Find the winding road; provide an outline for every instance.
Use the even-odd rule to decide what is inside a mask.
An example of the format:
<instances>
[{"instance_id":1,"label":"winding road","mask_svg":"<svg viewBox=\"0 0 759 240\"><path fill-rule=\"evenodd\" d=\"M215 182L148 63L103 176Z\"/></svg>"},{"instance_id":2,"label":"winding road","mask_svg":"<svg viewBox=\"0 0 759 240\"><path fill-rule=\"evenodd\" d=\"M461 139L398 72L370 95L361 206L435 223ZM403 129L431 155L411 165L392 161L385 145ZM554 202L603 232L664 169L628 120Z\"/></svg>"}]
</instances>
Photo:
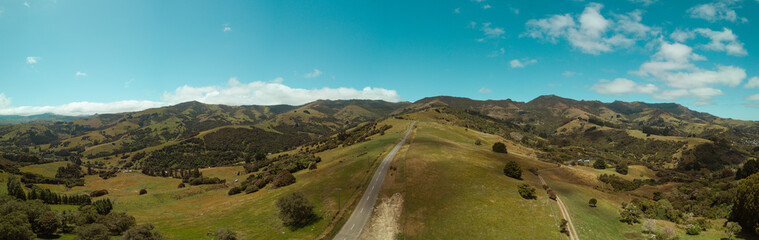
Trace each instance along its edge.
<instances>
[{"instance_id":1,"label":"winding road","mask_svg":"<svg viewBox=\"0 0 759 240\"><path fill-rule=\"evenodd\" d=\"M568 223L568 229L570 233L570 237L569 235L570 240L579 240L579 238L577 234L569 214L564 204L558 196L556 196L556 200L564 219L566 219ZM542 184L547 186L547 184L542 177L542 176L538 175L539 178Z\"/></svg>"},{"instance_id":2,"label":"winding road","mask_svg":"<svg viewBox=\"0 0 759 240\"><path fill-rule=\"evenodd\" d=\"M409 129L401 140L386 156L383 160L373 176L371 181L351 215L334 238L336 240L349 240L358 239L361 232L371 216L373 208L376 202L378 194L384 180L388 168L397 153L408 137L416 121L413 121L409 127Z\"/></svg>"}]
</instances>

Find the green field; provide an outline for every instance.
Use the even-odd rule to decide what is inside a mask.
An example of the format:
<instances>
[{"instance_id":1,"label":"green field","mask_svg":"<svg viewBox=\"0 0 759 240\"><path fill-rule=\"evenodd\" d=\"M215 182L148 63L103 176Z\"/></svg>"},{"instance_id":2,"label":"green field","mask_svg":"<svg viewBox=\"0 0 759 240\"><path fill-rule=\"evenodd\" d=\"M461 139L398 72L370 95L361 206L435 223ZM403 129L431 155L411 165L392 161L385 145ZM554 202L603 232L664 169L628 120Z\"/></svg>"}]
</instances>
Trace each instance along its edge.
<instances>
[{"instance_id":1,"label":"green field","mask_svg":"<svg viewBox=\"0 0 759 240\"><path fill-rule=\"evenodd\" d=\"M395 181L402 186L398 187L388 186L383 195L391 194L396 190L402 191L405 202L401 219L402 223L403 235L409 239L563 239L558 230L558 209L555 204L540 188L540 184L535 176L526 171L523 175L524 180L517 180L504 176L502 170L506 160L515 160L525 169L532 167L547 167L551 164L524 159L512 154L506 155L492 152L489 148L498 138L494 136L431 122L418 122L411 144L403 158L400 172L401 176ZM539 189L537 200L528 200L521 198L517 192L517 185L526 182ZM481 139L484 143L480 147L474 144L476 139Z\"/></svg>"},{"instance_id":2,"label":"green field","mask_svg":"<svg viewBox=\"0 0 759 240\"><path fill-rule=\"evenodd\" d=\"M54 162L43 164L38 164L21 167L20 170L23 172L27 172L32 173L39 174L46 177L54 178L56 174L59 167L64 167L71 163L67 161L60 161L58 162Z\"/></svg>"}]
</instances>

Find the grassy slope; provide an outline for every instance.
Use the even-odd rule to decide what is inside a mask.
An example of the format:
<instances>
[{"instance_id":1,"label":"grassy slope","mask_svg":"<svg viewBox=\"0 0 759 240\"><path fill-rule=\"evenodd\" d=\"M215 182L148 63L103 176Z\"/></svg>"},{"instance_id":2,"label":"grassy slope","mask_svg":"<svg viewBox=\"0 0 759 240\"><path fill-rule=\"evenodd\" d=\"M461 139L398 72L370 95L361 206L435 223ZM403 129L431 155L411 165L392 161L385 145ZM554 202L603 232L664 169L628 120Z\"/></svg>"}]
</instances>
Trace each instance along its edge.
<instances>
[{"instance_id":1,"label":"grassy slope","mask_svg":"<svg viewBox=\"0 0 759 240\"><path fill-rule=\"evenodd\" d=\"M384 188L383 195L388 196L399 190L405 196L401 223L404 234L408 239L510 239L514 238L535 239L554 239L561 238L557 225L558 210L554 202L548 199L544 191L538 190L538 200L525 200L517 194L517 185L526 182L540 188L539 182L535 176L525 171L524 182L503 176L502 169L507 159L517 160L525 169L531 166L548 168L551 164L528 160L512 154L507 155L494 153L489 149L493 142L500 140L493 136L431 122L419 122L405 156L399 158L393 166L400 166L399 170L391 171L391 174L401 174L389 181L391 185ZM473 145L476 139L483 140L483 145L479 146Z\"/></svg>"},{"instance_id":2,"label":"grassy slope","mask_svg":"<svg viewBox=\"0 0 759 240\"><path fill-rule=\"evenodd\" d=\"M151 177L136 173L120 173L114 178L103 180L96 176L86 176L86 186L73 188L69 193L83 193L98 189L107 189L110 193L107 197L115 201L114 211L124 211L136 217L139 223L149 222L155 224L159 230L171 239L196 239L203 238L207 232L223 227L238 232L242 239L315 239L331 227L330 223L337 211L337 188L341 188L342 208L346 210L346 201L357 198L358 194L362 192L370 173L376 166L377 161L398 139L410 122L402 120L389 120L385 122L394 126L383 136L376 136L374 140L328 151L318 154L323 160L315 171L304 170L295 174L298 181L293 185L278 189L266 188L254 194L227 196L228 187L214 189L216 186L194 186L182 189L175 188L181 180L168 178ZM315 204L317 213L322 219L304 228L293 230L283 227L277 216L276 199L293 191L301 191ZM222 167L202 170L205 176L224 178L231 186L234 179L244 179L245 176L237 176L237 171L242 171L242 167ZM138 191L143 188L147 189L148 195L138 196ZM349 216L350 211L343 211L345 216Z\"/></svg>"},{"instance_id":3,"label":"grassy slope","mask_svg":"<svg viewBox=\"0 0 759 240\"><path fill-rule=\"evenodd\" d=\"M53 162L44 164L38 164L21 167L20 170L23 172L28 172L32 173L39 174L46 177L54 178L57 173L58 168L68 166L66 165L71 163L67 161L61 161L57 162Z\"/></svg>"}]
</instances>

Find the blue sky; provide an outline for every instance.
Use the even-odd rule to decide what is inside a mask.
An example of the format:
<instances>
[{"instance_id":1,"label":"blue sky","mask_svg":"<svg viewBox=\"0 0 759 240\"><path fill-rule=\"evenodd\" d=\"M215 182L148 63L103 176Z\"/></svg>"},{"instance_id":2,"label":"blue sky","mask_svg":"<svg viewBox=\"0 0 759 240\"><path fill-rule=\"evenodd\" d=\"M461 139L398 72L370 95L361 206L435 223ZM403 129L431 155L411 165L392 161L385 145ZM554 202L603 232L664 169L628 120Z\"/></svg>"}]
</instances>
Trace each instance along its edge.
<instances>
[{"instance_id":1,"label":"blue sky","mask_svg":"<svg viewBox=\"0 0 759 240\"><path fill-rule=\"evenodd\" d=\"M576 99L614 101L676 102L696 110L737 119L759 120L759 64L758 53L759 31L754 30L759 22L759 0L664 1L646 0L624 1L373 1L122 1L4 0L0 2L0 114L37 114L47 112L70 115L133 111L191 100L232 105L255 104L300 104L317 99L382 99L390 101L414 101L428 96L448 95L482 99L507 99L528 101L545 93Z\"/></svg>"}]
</instances>

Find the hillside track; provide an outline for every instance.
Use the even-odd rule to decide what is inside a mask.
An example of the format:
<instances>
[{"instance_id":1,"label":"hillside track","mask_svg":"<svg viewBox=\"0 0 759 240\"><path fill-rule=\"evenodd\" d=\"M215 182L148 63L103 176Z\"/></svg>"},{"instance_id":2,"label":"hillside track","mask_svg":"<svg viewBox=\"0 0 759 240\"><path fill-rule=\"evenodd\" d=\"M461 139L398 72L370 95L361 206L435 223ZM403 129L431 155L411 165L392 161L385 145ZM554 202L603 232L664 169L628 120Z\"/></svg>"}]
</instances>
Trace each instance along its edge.
<instances>
[{"instance_id":1,"label":"hillside track","mask_svg":"<svg viewBox=\"0 0 759 240\"><path fill-rule=\"evenodd\" d=\"M579 240L579 238L577 234L574 226L566 207L559 196L556 196L556 201L559 207L564 219L566 219L568 223L567 223L570 234L570 240ZM547 184L542 177L542 176L538 175L539 178L542 184L548 186Z\"/></svg>"}]
</instances>

